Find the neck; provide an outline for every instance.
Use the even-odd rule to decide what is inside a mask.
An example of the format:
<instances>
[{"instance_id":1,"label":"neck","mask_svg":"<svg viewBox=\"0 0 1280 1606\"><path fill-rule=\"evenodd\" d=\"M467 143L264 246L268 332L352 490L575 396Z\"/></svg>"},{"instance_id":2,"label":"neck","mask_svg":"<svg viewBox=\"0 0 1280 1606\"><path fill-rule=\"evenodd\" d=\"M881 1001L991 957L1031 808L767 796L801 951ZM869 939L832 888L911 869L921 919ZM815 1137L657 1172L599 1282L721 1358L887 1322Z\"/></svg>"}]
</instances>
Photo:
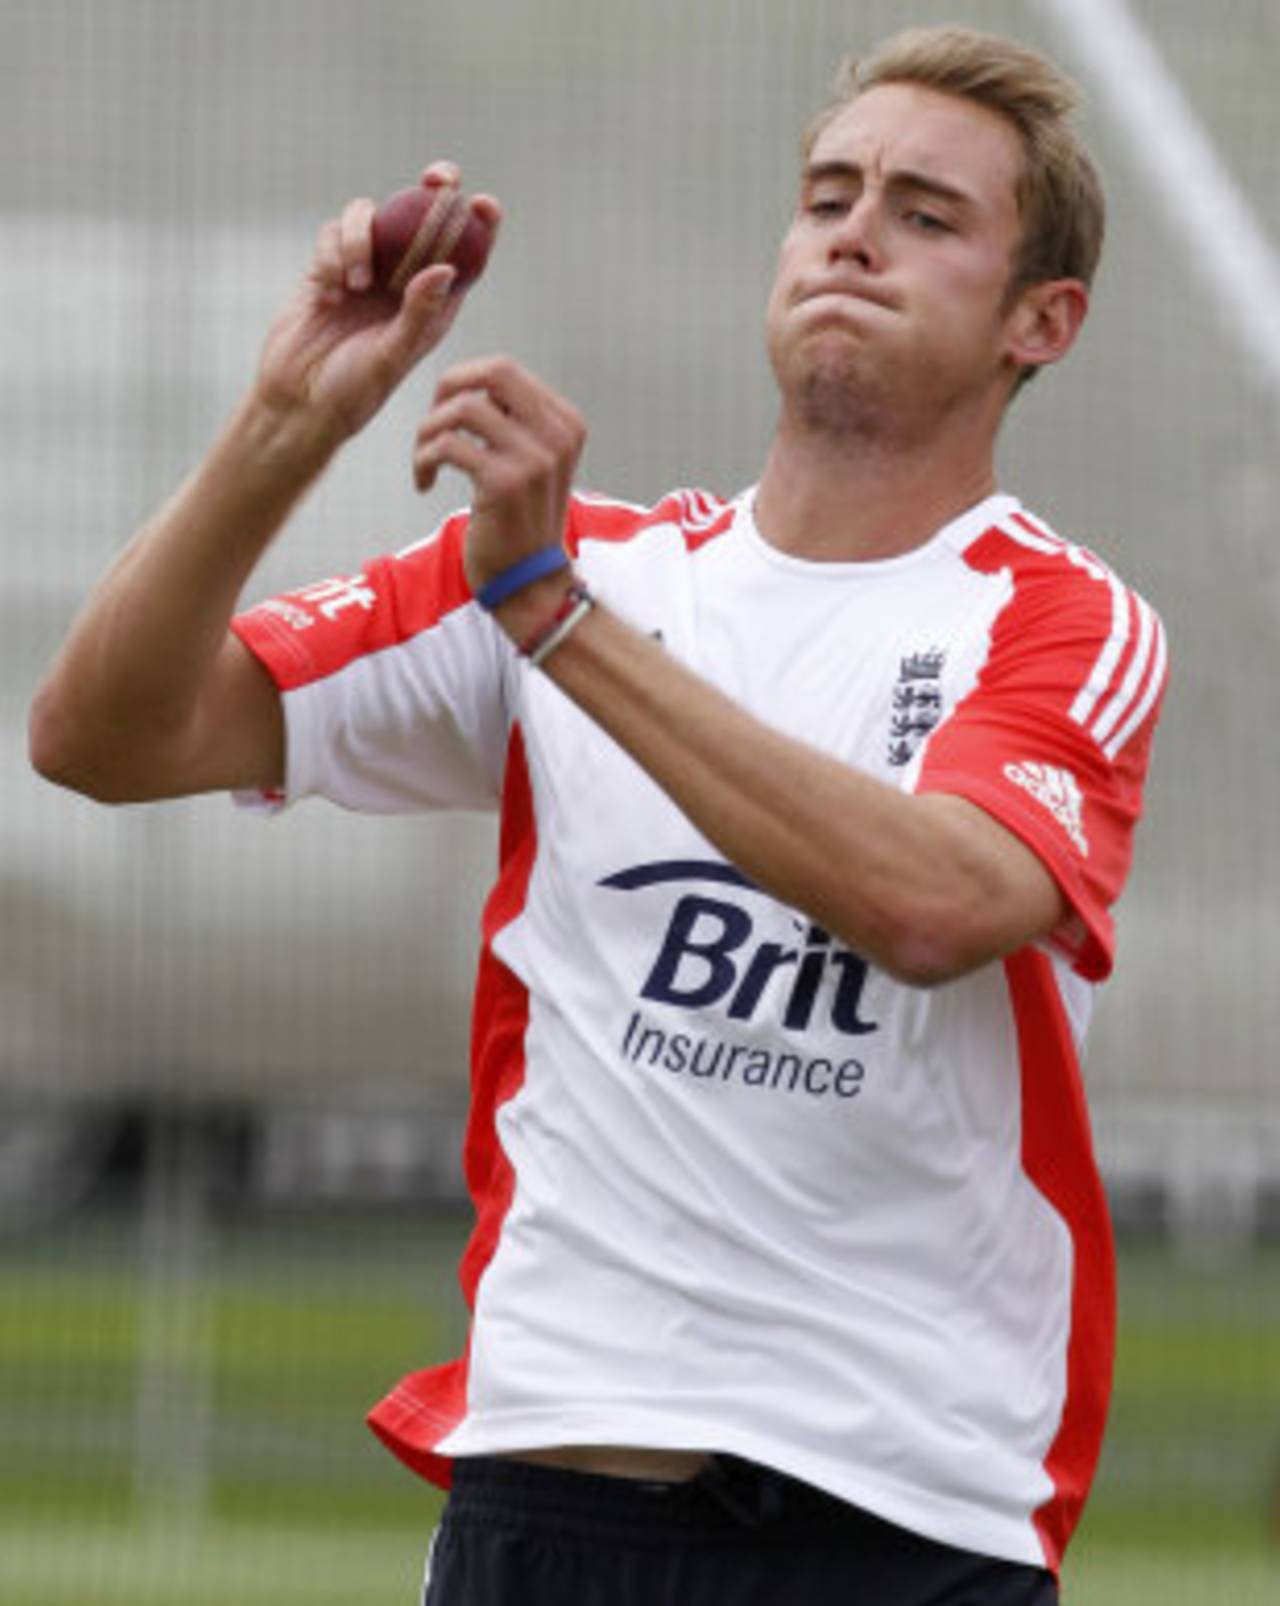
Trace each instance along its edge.
<instances>
[{"instance_id":1,"label":"neck","mask_svg":"<svg viewBox=\"0 0 1280 1606\"><path fill-rule=\"evenodd\" d=\"M879 440L867 436L832 438L782 418L771 446L756 494L755 517L762 537L782 552L816 561L869 561L899 556L924 543L941 527L996 489L990 437L974 442Z\"/></svg>"}]
</instances>

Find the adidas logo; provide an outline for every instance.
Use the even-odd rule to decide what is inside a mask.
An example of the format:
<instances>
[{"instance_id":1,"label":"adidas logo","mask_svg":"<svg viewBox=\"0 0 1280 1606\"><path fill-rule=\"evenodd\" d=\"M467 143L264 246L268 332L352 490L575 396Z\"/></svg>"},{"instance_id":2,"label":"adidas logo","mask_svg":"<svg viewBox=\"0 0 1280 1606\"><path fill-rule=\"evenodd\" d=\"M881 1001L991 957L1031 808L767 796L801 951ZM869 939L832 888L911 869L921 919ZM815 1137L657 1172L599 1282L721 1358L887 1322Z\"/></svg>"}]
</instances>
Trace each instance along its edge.
<instances>
[{"instance_id":1,"label":"adidas logo","mask_svg":"<svg viewBox=\"0 0 1280 1606\"><path fill-rule=\"evenodd\" d=\"M1083 796L1073 773L1066 769L1028 760L1017 763L1010 762L1004 766L1005 777L1024 790L1051 814L1068 835L1083 857L1089 857L1089 848L1083 827Z\"/></svg>"}]
</instances>

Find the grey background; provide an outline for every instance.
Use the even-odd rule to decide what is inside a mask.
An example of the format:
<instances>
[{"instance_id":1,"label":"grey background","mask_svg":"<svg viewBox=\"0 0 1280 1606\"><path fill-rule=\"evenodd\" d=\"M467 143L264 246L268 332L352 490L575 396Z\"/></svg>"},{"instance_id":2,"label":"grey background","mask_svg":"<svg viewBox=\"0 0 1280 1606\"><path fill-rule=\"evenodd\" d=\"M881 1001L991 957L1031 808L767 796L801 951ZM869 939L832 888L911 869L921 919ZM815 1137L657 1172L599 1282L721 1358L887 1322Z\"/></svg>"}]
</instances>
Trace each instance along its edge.
<instances>
[{"instance_id":1,"label":"grey background","mask_svg":"<svg viewBox=\"0 0 1280 1606\"><path fill-rule=\"evenodd\" d=\"M10 1099L197 1091L401 1106L461 1100L478 911L495 848L487 819L366 821L311 803L272 823L238 816L222 797L112 811L57 792L27 770L24 723L30 695L78 603L133 528L191 467L249 378L266 323L305 264L316 227L350 195L398 189L433 155L449 154L508 207L501 249L453 336L307 502L250 593L327 575L421 536L465 494L461 481L418 499L407 474L411 432L440 363L472 351L508 349L574 398L592 424L584 481L645 501L682 482L732 492L756 476L774 415L759 326L777 244L791 201L798 135L841 55L912 21L959 20L1012 33L1080 65L1039 4L789 0L363 0L0 0L0 246L0 1081ZM1277 410L1196 260L1224 243L1175 229L1087 77L1085 122L1108 182L1112 228L1084 345L1018 402L1001 452L1005 482L1065 534L1096 547L1157 605L1169 628L1175 668L1132 884L1120 912L1120 965L1097 1019L1088 1066L1108 1161L1279 1172L1276 828ZM1134 6L1273 242L1280 238L1280 152L1274 97L1280 14L1267 0L1147 0Z\"/></svg>"}]
</instances>

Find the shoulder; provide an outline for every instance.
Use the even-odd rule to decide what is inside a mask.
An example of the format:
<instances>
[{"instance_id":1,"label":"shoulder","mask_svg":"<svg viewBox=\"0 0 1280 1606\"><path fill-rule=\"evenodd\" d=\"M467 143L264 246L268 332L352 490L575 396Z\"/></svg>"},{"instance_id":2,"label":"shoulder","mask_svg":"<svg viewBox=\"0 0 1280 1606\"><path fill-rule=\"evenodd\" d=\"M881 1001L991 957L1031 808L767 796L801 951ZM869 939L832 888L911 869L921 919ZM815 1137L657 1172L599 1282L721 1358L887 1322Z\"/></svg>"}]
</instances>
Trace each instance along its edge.
<instances>
[{"instance_id":1,"label":"shoulder","mask_svg":"<svg viewBox=\"0 0 1280 1606\"><path fill-rule=\"evenodd\" d=\"M683 488L671 491L654 504L640 504L590 491L576 491L570 501L567 525L567 543L575 554L587 543L623 545L647 536L659 536L692 550L730 529L736 513L737 499L728 500L706 490Z\"/></svg>"},{"instance_id":2,"label":"shoulder","mask_svg":"<svg viewBox=\"0 0 1280 1606\"><path fill-rule=\"evenodd\" d=\"M978 571L1006 577L1006 602L992 628L987 676L992 680L1008 679L1024 686L1057 687L1055 699L1065 698L1067 716L1112 757L1159 703L1168 675L1168 648L1164 626L1156 609L1094 551L1062 537L1042 519L1015 505L963 547L962 560Z\"/></svg>"},{"instance_id":3,"label":"shoulder","mask_svg":"<svg viewBox=\"0 0 1280 1606\"><path fill-rule=\"evenodd\" d=\"M1097 612L1101 618L1126 607L1156 616L1149 602L1123 580L1109 562L1092 549L1060 535L1047 522L1014 502L962 546L960 556L968 566L980 572L1008 574L1016 591L1045 604L1054 599L1057 606Z\"/></svg>"}]
</instances>

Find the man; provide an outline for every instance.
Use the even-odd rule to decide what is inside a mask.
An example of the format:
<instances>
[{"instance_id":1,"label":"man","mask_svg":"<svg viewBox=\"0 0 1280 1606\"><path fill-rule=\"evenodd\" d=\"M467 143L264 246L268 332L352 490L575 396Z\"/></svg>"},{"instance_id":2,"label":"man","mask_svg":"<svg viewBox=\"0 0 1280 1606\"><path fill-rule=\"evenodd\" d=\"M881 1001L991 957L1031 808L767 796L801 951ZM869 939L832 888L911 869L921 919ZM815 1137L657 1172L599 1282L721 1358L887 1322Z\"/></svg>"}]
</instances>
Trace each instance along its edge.
<instances>
[{"instance_id":1,"label":"man","mask_svg":"<svg viewBox=\"0 0 1280 1606\"><path fill-rule=\"evenodd\" d=\"M780 419L758 486L731 502L683 491L647 511L572 492L585 427L571 405L506 357L466 362L446 373L414 445L420 487L448 464L471 478L473 505L416 548L231 618L242 584L308 484L445 331L458 306L447 267L420 273L396 311L369 296L369 203L354 203L324 232L310 276L269 336L257 384L191 481L135 539L75 627L33 713L34 762L50 777L113 800L234 787L279 803L313 791L366 810L501 805L500 871L484 914L465 1164L478 1218L461 1274L475 1317L465 1358L403 1380L370 1419L396 1454L453 1490L437 1550L429 1602L1046 1602L1096 1464L1110 1382L1114 1264L1076 1061L1095 985L1112 965L1111 907L1123 883L1166 666L1159 620L1108 568L995 490L993 444L1013 392L1070 349L1084 317L1103 226L1095 174L1067 125L1071 91L1047 62L1007 42L948 28L903 34L843 77L838 97L807 134L800 194L766 312Z\"/></svg>"}]
</instances>

